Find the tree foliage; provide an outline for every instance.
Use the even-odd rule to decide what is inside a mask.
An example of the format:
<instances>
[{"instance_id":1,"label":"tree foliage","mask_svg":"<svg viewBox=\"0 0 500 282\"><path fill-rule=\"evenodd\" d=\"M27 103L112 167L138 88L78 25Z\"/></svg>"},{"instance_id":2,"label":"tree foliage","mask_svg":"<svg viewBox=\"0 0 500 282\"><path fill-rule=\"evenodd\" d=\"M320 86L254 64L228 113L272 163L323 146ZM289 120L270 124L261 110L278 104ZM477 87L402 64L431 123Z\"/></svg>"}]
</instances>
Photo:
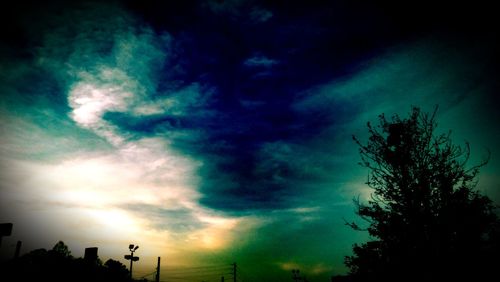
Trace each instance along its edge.
<instances>
[{"instance_id":1,"label":"tree foliage","mask_svg":"<svg viewBox=\"0 0 500 282\"><path fill-rule=\"evenodd\" d=\"M69 249L61 240L51 250L37 249L32 251L20 257L5 261L0 262L1 281L49 281L60 282L65 281L86 282L90 281L101 282L126 282L130 281L127 268L121 262L109 259L103 266L99 259L93 261L82 258L73 258Z\"/></svg>"},{"instance_id":2,"label":"tree foliage","mask_svg":"<svg viewBox=\"0 0 500 282\"><path fill-rule=\"evenodd\" d=\"M71 252L68 247L63 241L58 241L60 242L56 243L52 249L52 250L54 253L63 257L71 257Z\"/></svg>"},{"instance_id":3,"label":"tree foliage","mask_svg":"<svg viewBox=\"0 0 500 282\"><path fill-rule=\"evenodd\" d=\"M487 159L478 165L467 167L471 149L467 143L463 146L453 145L449 134L436 134L435 110L431 115L422 112L417 108L413 108L409 116L403 119L397 115L388 120L383 114L379 116L379 126L373 126L368 122L369 138L366 145L354 136L361 156L361 165L369 169L369 176L366 184L373 189L371 199L366 203L355 200L358 215L368 223L367 229L355 223L347 223L354 229L367 231L373 240L353 247L353 256L346 257L345 263L350 269L352 276L364 281L377 280L425 281L448 280L452 277L477 277L485 274L494 260L499 261L494 252L498 247L498 219L494 212L495 207L489 198L482 195L475 189L480 168L487 163Z\"/></svg>"},{"instance_id":4,"label":"tree foliage","mask_svg":"<svg viewBox=\"0 0 500 282\"><path fill-rule=\"evenodd\" d=\"M105 263L104 265L107 269L106 277L107 279L106 280L111 282L114 281L127 281L129 276L129 272L125 265L120 262L116 260L110 259L108 259Z\"/></svg>"}]
</instances>

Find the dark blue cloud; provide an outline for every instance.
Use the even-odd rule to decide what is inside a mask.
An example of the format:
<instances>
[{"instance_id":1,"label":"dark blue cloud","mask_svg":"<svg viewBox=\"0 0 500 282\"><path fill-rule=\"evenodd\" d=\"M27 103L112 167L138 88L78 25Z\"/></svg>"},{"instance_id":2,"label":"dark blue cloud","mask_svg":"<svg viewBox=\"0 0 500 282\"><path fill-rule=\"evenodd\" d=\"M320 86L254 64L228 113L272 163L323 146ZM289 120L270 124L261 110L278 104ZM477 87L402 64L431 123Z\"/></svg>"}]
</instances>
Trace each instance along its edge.
<instances>
[{"instance_id":1,"label":"dark blue cloud","mask_svg":"<svg viewBox=\"0 0 500 282\"><path fill-rule=\"evenodd\" d=\"M455 33L453 22L444 25L434 16L423 26L399 17L396 12L403 7L389 8L386 3L350 3L343 1L332 3L315 2L309 5L288 2L271 4L258 1L189 2L157 4L152 2L144 4L129 3L133 9L159 30L166 30L173 35L174 46L171 64L177 67L177 72L164 81L177 81L177 87L197 82L214 88L214 92L210 99L211 115L197 115L202 108L191 109L190 114L182 116L159 115L145 118L110 114L106 117L124 130L148 135L176 131L197 131L196 138L174 138L174 146L184 154L202 160L203 165L198 172L203 180L200 185L201 203L211 208L233 212L287 208L301 196L306 180L321 183L322 179L330 179L328 169L335 169L335 164L320 157L322 152L342 154L323 142L317 142L318 138L334 138L336 124L344 124L353 114L359 114L355 104L346 100L324 99L305 110L300 108L296 102L311 89L339 78L350 77L364 67L363 63L381 54L382 50L395 44L403 43L443 27ZM277 159L273 153L279 154L279 145L294 147L291 151ZM307 166L313 166L323 173L309 174L303 172ZM264 152L271 144L278 144L273 152ZM423 12L428 3L422 3L419 10ZM331 130L330 134L322 134L326 130ZM310 146L324 146L315 149Z\"/></svg>"},{"instance_id":2,"label":"dark blue cloud","mask_svg":"<svg viewBox=\"0 0 500 282\"><path fill-rule=\"evenodd\" d=\"M402 6L390 6L385 0L368 4L361 1L312 2L307 5L301 2L233 1L117 1L138 18L130 23L137 26L136 33L145 34L144 40L156 44L154 49L168 55L154 63L149 76L147 98L153 102L168 98L183 99L182 90L196 84L200 86L196 91L204 101L198 105L182 104L182 115L166 111L147 116L122 112L107 112L103 118L134 138L157 135L171 139L175 148L184 154L204 163L198 172L202 179L199 189L202 194L201 203L211 208L232 212L243 212L286 208L301 197L305 182L322 181L329 178L327 171L335 167L334 162L321 157L328 153L341 154L325 141L319 142L319 138L335 138L336 126L348 121L352 115L360 113L357 101L347 101L330 96L315 102L311 89L334 81L352 78L366 67L366 63L394 45L406 44L431 32L441 32L459 37L461 44L471 37L470 29L487 26L488 20L473 22L463 34L457 16L468 14L464 7L459 6L454 15L447 15L444 5L438 5L431 10L428 2L413 2L413 6L420 14L413 16ZM13 46L29 46L32 51L37 39L28 39L28 35L41 32L38 26L29 27L26 15L34 14L33 10L15 13L24 15L21 20L7 19L17 23L12 30L8 30L8 51L20 57ZM114 41L106 36L98 36L99 42L91 46L93 57L82 57L82 61L109 56ZM41 72L27 80L39 82L18 91L27 93L34 92L31 88L48 87L44 93L61 93L57 83L42 82L45 73ZM46 19L51 25L55 25L75 41L61 42L68 45L80 43L78 29L67 29L59 22ZM65 53L65 48L44 51L70 61L74 58ZM47 98L58 105L68 105L60 95ZM127 70L130 75L145 69L139 66L144 61L137 57L138 67ZM97 24L88 24L83 30L103 28L108 35L110 27L101 27ZM312 96L312 106L301 106L299 100L308 101L308 95ZM315 173L304 172L306 167L314 167ZM67 115L67 109L61 109L61 115ZM143 54L149 59L158 57ZM23 31L16 37L16 29ZM76 49L86 46L71 46ZM483 11L477 7L472 11ZM149 26L152 30L139 27Z\"/></svg>"},{"instance_id":3,"label":"dark blue cloud","mask_svg":"<svg viewBox=\"0 0 500 282\"><path fill-rule=\"evenodd\" d=\"M58 158L69 158L78 151L98 155L103 152L120 155L119 151L144 144L152 146L144 160L149 165L149 153L167 162L140 178L171 198L154 204L133 203L114 206L148 222L152 230L164 230L183 243L189 233L211 227L200 215L243 220L240 226L224 230L224 234L235 234L235 241L215 254L251 267L254 281L281 281L291 278L283 263L296 263L313 281L326 280L332 274L343 273L342 260L350 252L352 244L366 239L365 235L353 234L341 218L356 220L351 197L369 197L370 190L365 187L366 172L358 167L358 151L351 138L352 133L366 140L366 121L374 121L380 113L405 115L412 104L430 110L440 103L438 120L443 131L452 129L458 143L464 139L471 141L474 155L481 156L483 146L492 149L492 161L482 172L478 188L498 202L499 153L494 153L500 138L498 131L498 33L492 7L454 3L451 7L429 1L409 1L393 6L391 1L270 1L139 1L108 1L110 2L51 1L28 5L22 1L0 11L0 112L2 136L0 162L7 156L23 159L57 162ZM24 188L17 180L30 179L25 172L15 174L10 162L3 162L3 187ZM186 204L176 197L176 185L190 190L194 202ZM89 124L79 124L72 114L86 104ZM181 254L200 253L204 265L214 259L214 252L192 249ZM76 100L90 97L77 92L82 89L87 94L93 90L101 93L86 103ZM121 138L126 147L117 146L109 141ZM170 174L187 182L170 182ZM480 19L470 19L477 14L483 15ZM8 213L19 213L14 207Z\"/></svg>"}]
</instances>

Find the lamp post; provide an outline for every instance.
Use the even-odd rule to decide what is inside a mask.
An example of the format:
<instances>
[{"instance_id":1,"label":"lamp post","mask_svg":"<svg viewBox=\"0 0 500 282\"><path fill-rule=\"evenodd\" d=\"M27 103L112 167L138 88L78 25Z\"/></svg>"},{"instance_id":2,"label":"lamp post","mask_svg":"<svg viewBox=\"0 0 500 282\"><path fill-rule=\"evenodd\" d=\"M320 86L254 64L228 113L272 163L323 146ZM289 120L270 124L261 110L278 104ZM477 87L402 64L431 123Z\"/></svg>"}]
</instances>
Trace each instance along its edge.
<instances>
[{"instance_id":1,"label":"lamp post","mask_svg":"<svg viewBox=\"0 0 500 282\"><path fill-rule=\"evenodd\" d=\"M130 244L129 247L129 249L131 253L130 255L125 255L124 258L128 260L130 260L130 269L129 273L130 279L132 279L132 275L133 263L134 261L138 261L140 257L134 256L134 252L140 247L138 246L134 246L134 244Z\"/></svg>"}]
</instances>

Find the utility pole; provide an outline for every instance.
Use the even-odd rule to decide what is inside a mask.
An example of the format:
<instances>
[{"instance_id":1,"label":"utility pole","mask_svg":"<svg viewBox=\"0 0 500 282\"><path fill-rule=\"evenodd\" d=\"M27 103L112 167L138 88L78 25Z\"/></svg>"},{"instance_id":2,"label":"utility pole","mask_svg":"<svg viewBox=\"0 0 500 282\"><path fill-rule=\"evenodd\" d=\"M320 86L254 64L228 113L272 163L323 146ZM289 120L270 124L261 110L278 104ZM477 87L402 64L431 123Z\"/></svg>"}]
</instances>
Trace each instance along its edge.
<instances>
[{"instance_id":1,"label":"utility pole","mask_svg":"<svg viewBox=\"0 0 500 282\"><path fill-rule=\"evenodd\" d=\"M160 280L160 259L162 258L158 257L157 266L157 270L155 278L155 282L159 282Z\"/></svg>"},{"instance_id":2,"label":"utility pole","mask_svg":"<svg viewBox=\"0 0 500 282\"><path fill-rule=\"evenodd\" d=\"M292 271L293 277L292 277L294 280L296 282L302 279L300 277L299 273L300 275L300 270L296 269L293 269Z\"/></svg>"},{"instance_id":3,"label":"utility pole","mask_svg":"<svg viewBox=\"0 0 500 282\"><path fill-rule=\"evenodd\" d=\"M233 282L236 282L237 280L237 275L236 277L237 273L237 264L235 263L233 263Z\"/></svg>"},{"instance_id":4,"label":"utility pole","mask_svg":"<svg viewBox=\"0 0 500 282\"><path fill-rule=\"evenodd\" d=\"M22 241L17 241L16 247L14 255L14 258L18 258L19 257L22 244Z\"/></svg>"}]
</instances>

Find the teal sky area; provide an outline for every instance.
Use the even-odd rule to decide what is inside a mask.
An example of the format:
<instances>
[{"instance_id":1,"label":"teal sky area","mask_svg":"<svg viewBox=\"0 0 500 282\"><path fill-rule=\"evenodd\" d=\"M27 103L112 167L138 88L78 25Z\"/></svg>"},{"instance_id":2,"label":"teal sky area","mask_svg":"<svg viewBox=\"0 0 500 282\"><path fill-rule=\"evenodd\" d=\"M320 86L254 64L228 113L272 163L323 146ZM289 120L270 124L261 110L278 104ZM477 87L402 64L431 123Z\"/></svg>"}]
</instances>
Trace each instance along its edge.
<instances>
[{"instance_id":1,"label":"teal sky area","mask_svg":"<svg viewBox=\"0 0 500 282\"><path fill-rule=\"evenodd\" d=\"M359 166L359 154L351 135L365 141L368 137L367 122L376 123L378 114L406 116L414 105L426 112L437 110L438 134L451 130L454 143L471 145L470 165L477 164L491 152L489 163L481 169L477 189L500 204L500 139L498 101L498 36L487 8L457 7L456 13L441 17L444 5L428 11L425 1L416 9L428 17L426 21L416 16L405 17L406 8L389 6L383 1L360 5L341 2L301 4L270 3L265 1L188 1L180 3L121 1L61 3L57 2L14 7L4 10L0 62L0 222L14 222L13 236L2 238L2 258L10 256L17 240L23 240L23 253L36 248L50 248L59 240L65 241L75 256L82 256L85 247L99 247L99 257L122 260L130 243L139 245L140 260L134 268L136 278L153 271L158 256L163 257L165 279L183 267L239 264L242 281L291 281L291 269L299 269L311 282L328 281L331 275L346 274L343 257L351 254L352 245L367 240L367 234L351 230L344 221L357 220L352 198L367 199L372 191L364 184L369 171ZM466 25L459 15L483 15L482 19Z\"/></svg>"}]
</instances>

